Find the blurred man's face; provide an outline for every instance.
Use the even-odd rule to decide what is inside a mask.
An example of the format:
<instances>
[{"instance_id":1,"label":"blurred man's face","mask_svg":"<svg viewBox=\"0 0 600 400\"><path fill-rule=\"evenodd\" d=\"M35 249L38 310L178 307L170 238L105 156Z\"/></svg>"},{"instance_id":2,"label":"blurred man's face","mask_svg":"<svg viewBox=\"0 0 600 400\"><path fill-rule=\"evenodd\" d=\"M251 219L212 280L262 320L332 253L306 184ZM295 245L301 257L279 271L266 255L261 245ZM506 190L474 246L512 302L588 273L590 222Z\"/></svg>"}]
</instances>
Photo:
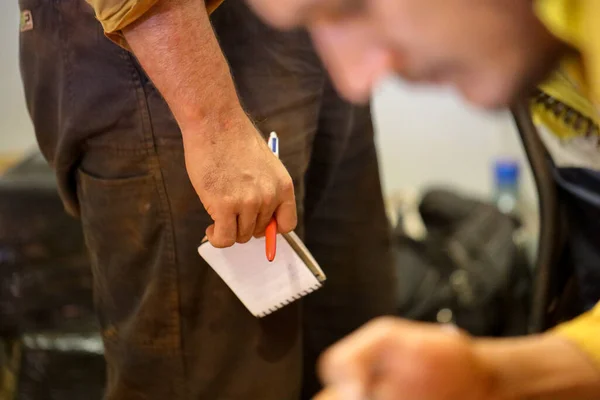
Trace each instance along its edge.
<instances>
[{"instance_id":1,"label":"blurred man's face","mask_svg":"<svg viewBox=\"0 0 600 400\"><path fill-rule=\"evenodd\" d=\"M311 33L316 47L340 91L351 100L362 101L368 99L372 88L383 75L393 73L412 81L454 86L471 102L484 107L504 106L543 77L553 67L563 46L550 35L535 17L530 0L248 0L256 11L270 23L283 28L305 25Z\"/></svg>"}]
</instances>

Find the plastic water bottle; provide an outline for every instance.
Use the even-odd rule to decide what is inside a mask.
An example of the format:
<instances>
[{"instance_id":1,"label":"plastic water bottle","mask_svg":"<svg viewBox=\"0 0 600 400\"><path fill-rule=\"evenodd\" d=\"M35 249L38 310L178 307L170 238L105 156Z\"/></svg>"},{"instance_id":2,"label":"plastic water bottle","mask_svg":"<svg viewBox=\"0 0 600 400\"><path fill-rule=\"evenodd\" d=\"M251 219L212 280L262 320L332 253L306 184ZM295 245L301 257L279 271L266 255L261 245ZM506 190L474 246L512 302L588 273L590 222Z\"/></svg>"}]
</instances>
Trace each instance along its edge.
<instances>
[{"instance_id":1,"label":"plastic water bottle","mask_svg":"<svg viewBox=\"0 0 600 400\"><path fill-rule=\"evenodd\" d=\"M494 167L494 176L495 184L494 201L499 210L504 213L511 216L520 217L520 169L518 161L510 159L502 159L496 161Z\"/></svg>"}]
</instances>

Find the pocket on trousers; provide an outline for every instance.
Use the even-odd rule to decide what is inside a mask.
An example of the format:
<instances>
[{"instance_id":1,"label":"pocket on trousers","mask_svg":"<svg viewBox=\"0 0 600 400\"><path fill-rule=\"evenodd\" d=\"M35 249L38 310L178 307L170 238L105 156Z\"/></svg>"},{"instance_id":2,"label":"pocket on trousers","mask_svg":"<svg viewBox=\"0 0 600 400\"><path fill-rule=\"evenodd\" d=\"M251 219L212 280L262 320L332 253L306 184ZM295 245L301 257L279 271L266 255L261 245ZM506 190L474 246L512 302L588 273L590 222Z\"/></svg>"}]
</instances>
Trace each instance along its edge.
<instances>
[{"instance_id":1,"label":"pocket on trousers","mask_svg":"<svg viewBox=\"0 0 600 400\"><path fill-rule=\"evenodd\" d=\"M78 173L78 195L81 208L81 217L94 275L94 296L106 344L126 345L141 350L162 350L176 348L179 343L178 300L176 275L171 235L161 211L161 203L154 176L150 174L116 179L105 179L90 174L80 169Z\"/></svg>"}]
</instances>

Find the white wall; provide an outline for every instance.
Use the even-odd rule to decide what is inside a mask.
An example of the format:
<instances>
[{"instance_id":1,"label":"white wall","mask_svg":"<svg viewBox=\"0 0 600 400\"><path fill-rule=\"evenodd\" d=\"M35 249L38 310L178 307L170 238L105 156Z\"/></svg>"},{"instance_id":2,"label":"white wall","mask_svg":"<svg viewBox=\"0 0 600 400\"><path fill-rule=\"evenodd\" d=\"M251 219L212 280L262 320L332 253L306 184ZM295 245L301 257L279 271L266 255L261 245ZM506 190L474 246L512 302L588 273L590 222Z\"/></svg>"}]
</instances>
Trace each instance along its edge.
<instances>
[{"instance_id":1,"label":"white wall","mask_svg":"<svg viewBox=\"0 0 600 400\"><path fill-rule=\"evenodd\" d=\"M489 196L493 188L492 161L497 156L516 156L523 166L522 190L525 198L529 203L535 200L533 181L511 117L507 112L485 113L467 106L451 92L428 88L415 88L394 80L388 80L377 90L374 101L374 108L384 185L388 194L406 188L422 189L434 184L451 184L466 192L481 196Z\"/></svg>"},{"instance_id":2,"label":"white wall","mask_svg":"<svg viewBox=\"0 0 600 400\"><path fill-rule=\"evenodd\" d=\"M0 154L18 152L36 145L32 126L25 107L19 72L18 47L19 17L18 0L0 0Z\"/></svg>"}]
</instances>

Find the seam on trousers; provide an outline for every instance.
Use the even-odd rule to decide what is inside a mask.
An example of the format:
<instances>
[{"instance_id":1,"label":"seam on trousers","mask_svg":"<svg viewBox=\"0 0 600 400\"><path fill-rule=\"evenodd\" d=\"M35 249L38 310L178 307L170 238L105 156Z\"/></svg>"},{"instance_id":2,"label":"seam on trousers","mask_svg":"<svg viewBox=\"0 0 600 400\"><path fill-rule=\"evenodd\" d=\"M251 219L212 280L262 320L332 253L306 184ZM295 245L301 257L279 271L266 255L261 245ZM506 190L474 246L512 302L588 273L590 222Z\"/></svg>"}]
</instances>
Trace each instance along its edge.
<instances>
[{"instance_id":1,"label":"seam on trousers","mask_svg":"<svg viewBox=\"0 0 600 400\"><path fill-rule=\"evenodd\" d=\"M65 27L64 17L60 9L59 0L50 0L52 11L56 15L58 26L59 49L64 67L65 82L64 86L65 96L67 98L66 107L71 108L75 101L75 93L73 87L73 74L71 62L72 62L71 51L68 33ZM56 156L56 149L53 149L52 163L50 163L56 174L63 173L70 176L72 165L64 165L64 161L57 163ZM65 207L66 212L71 215L76 216L80 219L80 208L79 199L75 195L75 201L70 201L71 205ZM60 184L58 189L61 199L72 198L64 189ZM62 118L59 118L58 125L58 131L65 131L65 123ZM58 112L62 115L62 110L58 108ZM71 178L73 181L77 178Z\"/></svg>"},{"instance_id":2,"label":"seam on trousers","mask_svg":"<svg viewBox=\"0 0 600 400\"><path fill-rule=\"evenodd\" d=\"M159 158L157 153L155 139L146 92L143 85L141 73L135 64L134 56L129 53L123 53L123 57L127 58L132 77L131 82L137 96L144 146L147 152L148 166L155 182L155 188L159 197L160 211L160 218L164 223L167 234L167 260L170 267L167 272L172 283L175 296L173 313L170 317L176 330L177 341L176 345L180 366L181 376L179 376L180 382L171 382L178 392L176 399L185 399L189 396L183 394L186 390L185 380L186 374L183 350L180 310L180 298L179 277L175 247L174 223L173 223L171 207L169 201Z\"/></svg>"},{"instance_id":3,"label":"seam on trousers","mask_svg":"<svg viewBox=\"0 0 600 400\"><path fill-rule=\"evenodd\" d=\"M335 179L336 174L338 174L340 168L346 151L347 150L355 121L356 106L351 106L351 117L348 119L347 124L344 128L348 134L345 138L343 145L338 157L334 160L332 164L335 165L334 170L332 170L328 180L323 187L322 193L316 203L313 205L312 210L307 210L304 219L308 222L312 216L314 216L325 200ZM318 140L319 132L321 128L321 114L324 101L324 96L319 111L319 116L316 135L314 140ZM309 165L313 164L312 158L315 156L316 152L314 148L314 143L312 143L313 148ZM325 90L325 85L323 91Z\"/></svg>"},{"instance_id":4,"label":"seam on trousers","mask_svg":"<svg viewBox=\"0 0 600 400\"><path fill-rule=\"evenodd\" d=\"M71 63L73 61L71 58L71 53L69 47L68 33L66 31L63 13L59 9L58 0L53 0L52 3L53 12L55 12L57 16L61 56L64 64L65 78L65 88L67 100L67 107L70 109L75 102L75 96L73 88L73 83ZM64 122L60 118L59 127L59 131L64 131ZM61 164L56 167L65 168Z\"/></svg>"}]
</instances>

